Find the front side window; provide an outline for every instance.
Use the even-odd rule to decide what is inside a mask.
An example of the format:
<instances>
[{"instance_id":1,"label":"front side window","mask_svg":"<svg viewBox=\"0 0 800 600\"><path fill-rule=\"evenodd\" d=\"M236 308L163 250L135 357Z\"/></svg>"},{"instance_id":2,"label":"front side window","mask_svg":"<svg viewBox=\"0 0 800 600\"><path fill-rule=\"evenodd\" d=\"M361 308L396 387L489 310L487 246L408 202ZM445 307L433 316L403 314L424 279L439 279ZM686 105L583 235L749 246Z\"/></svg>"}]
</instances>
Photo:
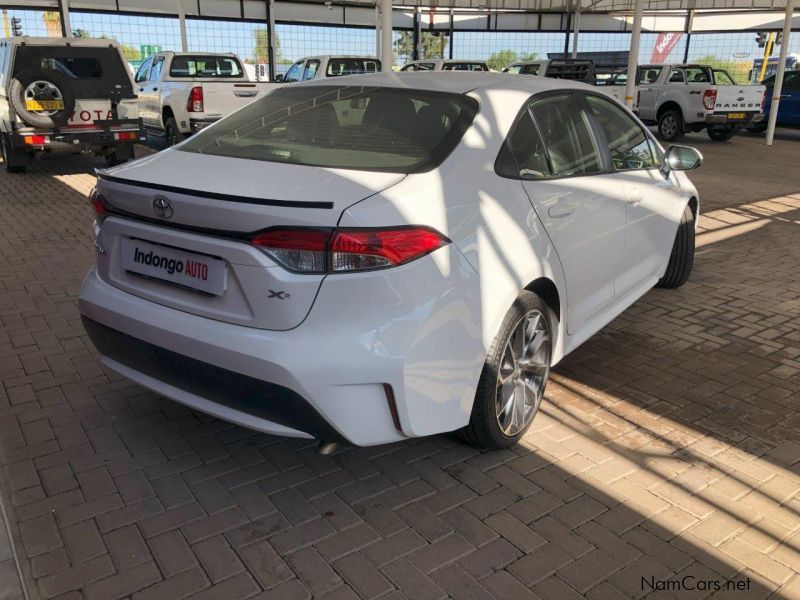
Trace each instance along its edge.
<instances>
[{"instance_id":1,"label":"front side window","mask_svg":"<svg viewBox=\"0 0 800 600\"><path fill-rule=\"evenodd\" d=\"M244 73L239 61L235 57L192 55L181 55L174 57L170 66L169 75L173 78L189 77L208 78L242 78Z\"/></svg>"},{"instance_id":2,"label":"front side window","mask_svg":"<svg viewBox=\"0 0 800 600\"><path fill-rule=\"evenodd\" d=\"M784 78L784 82L783 89L788 90L800 90L800 71L795 71L791 72L787 72Z\"/></svg>"},{"instance_id":3,"label":"front side window","mask_svg":"<svg viewBox=\"0 0 800 600\"><path fill-rule=\"evenodd\" d=\"M97 59L85 57L75 57L53 56L51 57L45 57L41 59L41 68L56 71L70 79L98 79L102 77L102 71L100 63Z\"/></svg>"},{"instance_id":4,"label":"front side window","mask_svg":"<svg viewBox=\"0 0 800 600\"><path fill-rule=\"evenodd\" d=\"M522 74L538 75L541 65L539 64L530 64L522 66Z\"/></svg>"},{"instance_id":5,"label":"front side window","mask_svg":"<svg viewBox=\"0 0 800 600\"><path fill-rule=\"evenodd\" d=\"M301 79L303 69L304 61L299 61L292 66L287 73L284 80L286 82L295 82Z\"/></svg>"},{"instance_id":6,"label":"front side window","mask_svg":"<svg viewBox=\"0 0 800 600\"><path fill-rule=\"evenodd\" d=\"M645 169L654 167L657 163L648 139L642 128L622 109L610 101L594 96L585 96L591 112L606 138L615 170Z\"/></svg>"},{"instance_id":7,"label":"front side window","mask_svg":"<svg viewBox=\"0 0 800 600\"><path fill-rule=\"evenodd\" d=\"M662 67L639 67L637 75L637 85L648 85L656 83L662 71ZM679 71L675 71L671 74L679 73ZM670 81L672 81L672 77L671 75Z\"/></svg>"},{"instance_id":8,"label":"front side window","mask_svg":"<svg viewBox=\"0 0 800 600\"><path fill-rule=\"evenodd\" d=\"M149 81L157 81L159 78L163 67L164 59L163 57L159 57L154 60L153 65L150 71L149 77Z\"/></svg>"},{"instance_id":9,"label":"front side window","mask_svg":"<svg viewBox=\"0 0 800 600\"><path fill-rule=\"evenodd\" d=\"M321 167L405 173L426 171L436 167L452 152L471 123L478 109L478 102L466 95L420 90L355 86L313 85L281 88L248 105L207 130L200 131L179 147L183 151L219 156Z\"/></svg>"},{"instance_id":10,"label":"front side window","mask_svg":"<svg viewBox=\"0 0 800 600\"><path fill-rule=\"evenodd\" d=\"M309 80L315 77L320 65L320 61L316 59L310 59L306 64L305 69L303 75L303 80Z\"/></svg>"},{"instance_id":11,"label":"front side window","mask_svg":"<svg viewBox=\"0 0 800 600\"><path fill-rule=\"evenodd\" d=\"M505 71L504 72L511 74L520 74L522 67L522 65L512 65L503 70Z\"/></svg>"},{"instance_id":12,"label":"front side window","mask_svg":"<svg viewBox=\"0 0 800 600\"><path fill-rule=\"evenodd\" d=\"M601 172L602 168L601 160L593 140L585 117L571 95L556 95L532 102L531 109L549 156L552 175L556 177L563 177Z\"/></svg>"},{"instance_id":13,"label":"front side window","mask_svg":"<svg viewBox=\"0 0 800 600\"><path fill-rule=\"evenodd\" d=\"M152 64L152 58L148 58L140 67L136 74L135 81L137 83L141 83L147 81L149 75L149 71Z\"/></svg>"}]
</instances>

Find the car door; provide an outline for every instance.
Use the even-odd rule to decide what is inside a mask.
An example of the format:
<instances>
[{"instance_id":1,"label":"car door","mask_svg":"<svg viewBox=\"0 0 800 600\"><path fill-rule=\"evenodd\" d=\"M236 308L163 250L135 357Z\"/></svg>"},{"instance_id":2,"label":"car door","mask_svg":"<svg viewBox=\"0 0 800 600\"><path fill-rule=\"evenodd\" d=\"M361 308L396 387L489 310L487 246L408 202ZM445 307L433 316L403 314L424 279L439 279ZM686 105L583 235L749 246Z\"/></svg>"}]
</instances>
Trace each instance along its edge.
<instances>
[{"instance_id":1,"label":"car door","mask_svg":"<svg viewBox=\"0 0 800 600\"><path fill-rule=\"evenodd\" d=\"M159 89L161 72L164 65L164 56L154 56L147 80L139 85L142 90L139 94L140 98L140 109L143 122L145 126L162 130L160 93Z\"/></svg>"},{"instance_id":2,"label":"car door","mask_svg":"<svg viewBox=\"0 0 800 600\"><path fill-rule=\"evenodd\" d=\"M134 80L135 85L134 90L137 95L139 104L139 112L143 123L147 124L148 120L146 98L146 87L148 82L150 70L152 66L153 58L151 57L144 61L137 71Z\"/></svg>"},{"instance_id":3,"label":"car door","mask_svg":"<svg viewBox=\"0 0 800 600\"><path fill-rule=\"evenodd\" d=\"M656 114L655 110L657 91L657 82L664 67L648 67L640 67L637 76L638 97L637 102L637 108L640 118L646 121L652 121L656 119Z\"/></svg>"},{"instance_id":4,"label":"car door","mask_svg":"<svg viewBox=\"0 0 800 600\"><path fill-rule=\"evenodd\" d=\"M557 252L565 274L567 293L567 332L572 334L615 300L614 281L618 273L624 243L626 208L620 183L611 172L606 156L597 146L585 114L580 108L575 94L560 92L534 97L527 112L521 116L510 142L520 156L518 161L519 173L525 190Z\"/></svg>"},{"instance_id":5,"label":"car door","mask_svg":"<svg viewBox=\"0 0 800 600\"><path fill-rule=\"evenodd\" d=\"M800 71L793 71L785 73L778 112L778 123L785 125L791 125L796 126L800 125Z\"/></svg>"},{"instance_id":6,"label":"car door","mask_svg":"<svg viewBox=\"0 0 800 600\"><path fill-rule=\"evenodd\" d=\"M609 150L614 171L624 188L626 208L626 228L624 245L619 270L615 282L615 294L619 298L640 287L653 285L669 259L675 234L687 200L678 193L674 173L665 178L660 171L661 157L657 146L642 126L622 108L610 100L596 95L586 94L584 107L604 138L603 143Z\"/></svg>"}]
</instances>

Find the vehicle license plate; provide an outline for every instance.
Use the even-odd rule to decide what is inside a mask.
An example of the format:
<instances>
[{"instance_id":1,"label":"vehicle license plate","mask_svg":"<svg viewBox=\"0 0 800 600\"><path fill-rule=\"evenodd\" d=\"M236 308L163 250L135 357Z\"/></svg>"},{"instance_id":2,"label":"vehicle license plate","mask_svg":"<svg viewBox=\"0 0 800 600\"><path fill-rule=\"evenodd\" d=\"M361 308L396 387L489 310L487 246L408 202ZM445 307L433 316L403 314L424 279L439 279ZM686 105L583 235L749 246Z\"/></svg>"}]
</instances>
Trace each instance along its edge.
<instances>
[{"instance_id":1,"label":"vehicle license plate","mask_svg":"<svg viewBox=\"0 0 800 600\"><path fill-rule=\"evenodd\" d=\"M41 111L60 110L64 109L64 104L62 100L36 100L26 99L26 109L32 111Z\"/></svg>"},{"instance_id":2,"label":"vehicle license plate","mask_svg":"<svg viewBox=\"0 0 800 600\"><path fill-rule=\"evenodd\" d=\"M728 113L728 119L731 120L741 120L745 119L745 113L739 112L735 112L731 113Z\"/></svg>"},{"instance_id":3,"label":"vehicle license plate","mask_svg":"<svg viewBox=\"0 0 800 600\"><path fill-rule=\"evenodd\" d=\"M121 243L122 255L122 266L126 271L201 291L213 295L222 295L227 287L227 268L225 262L219 259L146 242L137 239L123 238Z\"/></svg>"}]
</instances>

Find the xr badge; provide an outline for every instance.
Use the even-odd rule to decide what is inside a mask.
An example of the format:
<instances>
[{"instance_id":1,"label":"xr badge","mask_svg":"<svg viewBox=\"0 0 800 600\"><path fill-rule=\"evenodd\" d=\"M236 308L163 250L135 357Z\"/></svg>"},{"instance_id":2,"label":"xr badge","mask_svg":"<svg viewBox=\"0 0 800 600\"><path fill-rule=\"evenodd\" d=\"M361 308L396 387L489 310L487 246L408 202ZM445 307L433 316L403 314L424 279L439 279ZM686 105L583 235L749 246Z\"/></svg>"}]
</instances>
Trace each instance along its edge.
<instances>
[{"instance_id":1,"label":"xr badge","mask_svg":"<svg viewBox=\"0 0 800 600\"><path fill-rule=\"evenodd\" d=\"M268 299L275 298L283 300L284 299L288 299L290 298L290 294L286 292L282 291L278 291L272 290L270 288L269 293Z\"/></svg>"}]
</instances>

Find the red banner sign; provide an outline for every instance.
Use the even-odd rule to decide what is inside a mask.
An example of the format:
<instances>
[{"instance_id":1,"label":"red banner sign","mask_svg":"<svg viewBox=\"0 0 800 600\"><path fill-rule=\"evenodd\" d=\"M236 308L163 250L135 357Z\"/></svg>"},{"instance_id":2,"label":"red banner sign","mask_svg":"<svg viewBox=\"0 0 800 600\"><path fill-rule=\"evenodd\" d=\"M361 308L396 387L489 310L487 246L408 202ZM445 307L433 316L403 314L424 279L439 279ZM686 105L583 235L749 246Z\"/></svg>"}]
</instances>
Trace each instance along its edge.
<instances>
[{"instance_id":1,"label":"red banner sign","mask_svg":"<svg viewBox=\"0 0 800 600\"><path fill-rule=\"evenodd\" d=\"M663 63L668 57L677 44L683 34L679 32L667 32L665 33L659 33L651 56L651 62L656 64Z\"/></svg>"}]
</instances>

